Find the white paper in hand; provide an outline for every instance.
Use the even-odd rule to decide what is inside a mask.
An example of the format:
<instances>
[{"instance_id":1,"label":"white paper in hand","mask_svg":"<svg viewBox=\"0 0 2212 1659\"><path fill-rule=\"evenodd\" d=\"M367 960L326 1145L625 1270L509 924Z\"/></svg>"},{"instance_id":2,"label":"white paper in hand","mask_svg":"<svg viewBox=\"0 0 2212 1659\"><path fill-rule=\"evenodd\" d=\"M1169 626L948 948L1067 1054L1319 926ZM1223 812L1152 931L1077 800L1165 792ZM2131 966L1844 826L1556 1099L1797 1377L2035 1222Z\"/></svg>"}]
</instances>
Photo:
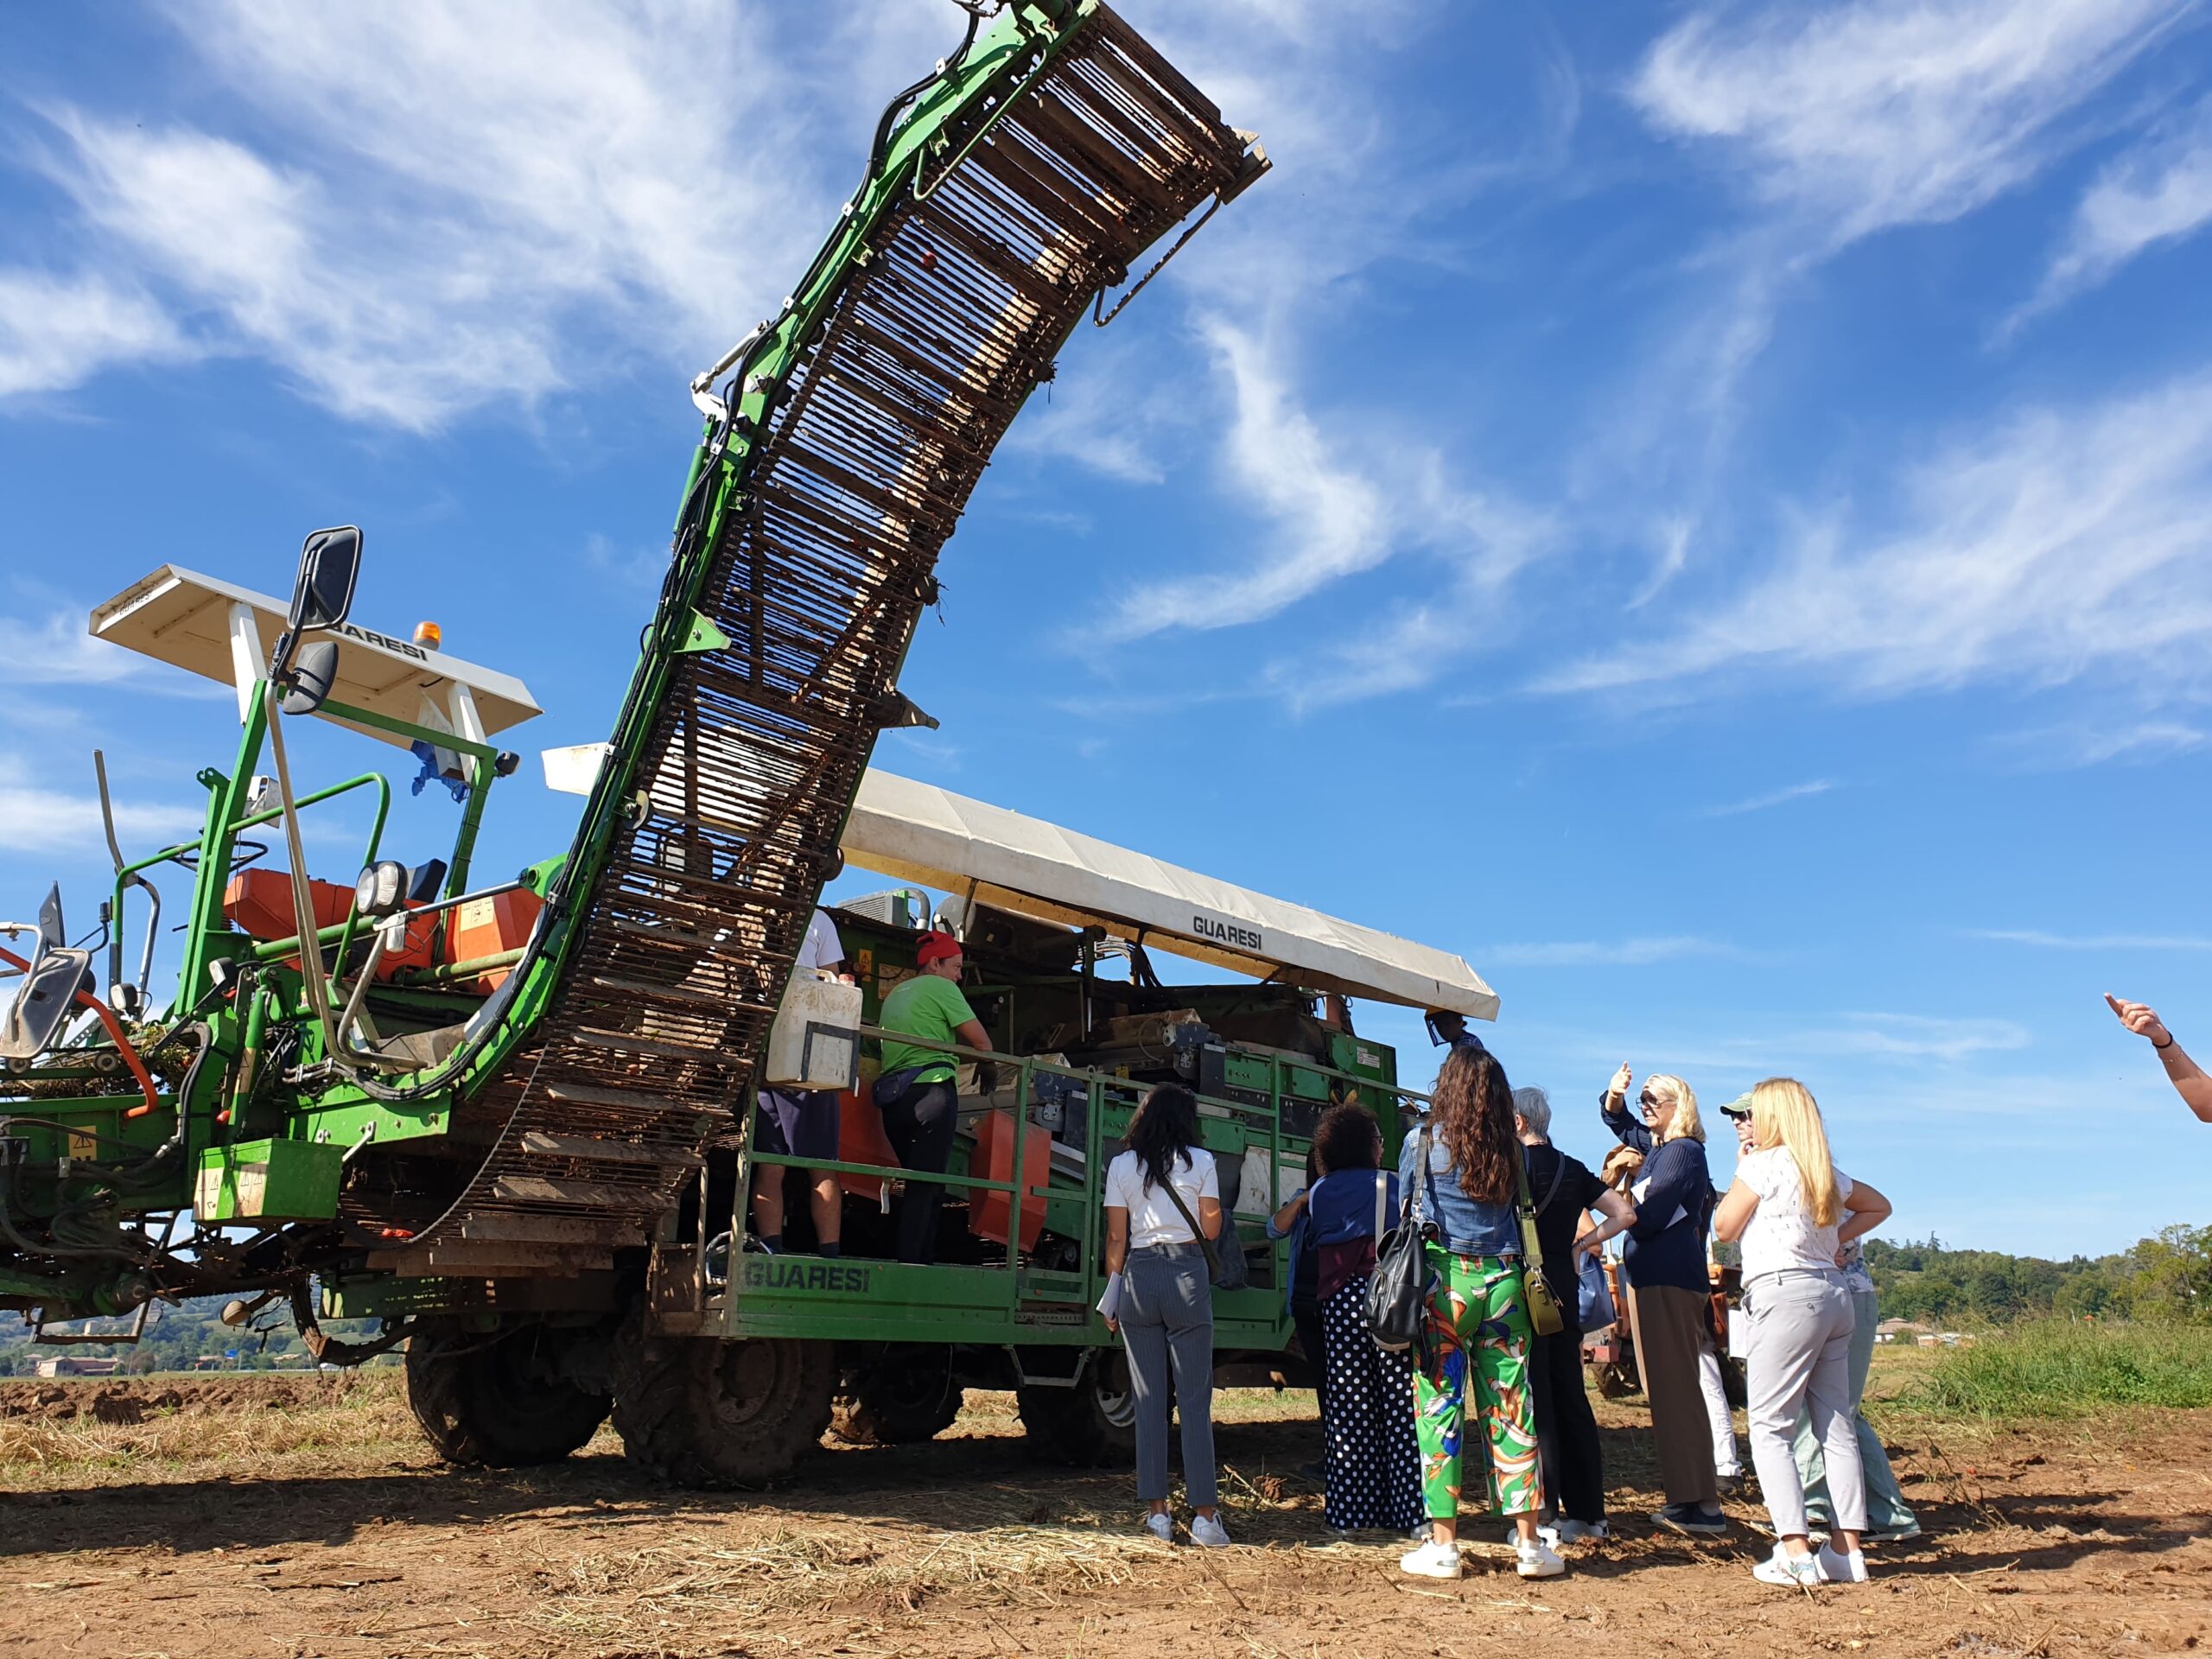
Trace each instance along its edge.
<instances>
[{"instance_id":1,"label":"white paper in hand","mask_svg":"<svg viewBox=\"0 0 2212 1659\"><path fill-rule=\"evenodd\" d=\"M1101 1297L1096 1306L1098 1313L1103 1317L1109 1319L1117 1319L1122 1297L1122 1274L1116 1272L1109 1275Z\"/></svg>"}]
</instances>

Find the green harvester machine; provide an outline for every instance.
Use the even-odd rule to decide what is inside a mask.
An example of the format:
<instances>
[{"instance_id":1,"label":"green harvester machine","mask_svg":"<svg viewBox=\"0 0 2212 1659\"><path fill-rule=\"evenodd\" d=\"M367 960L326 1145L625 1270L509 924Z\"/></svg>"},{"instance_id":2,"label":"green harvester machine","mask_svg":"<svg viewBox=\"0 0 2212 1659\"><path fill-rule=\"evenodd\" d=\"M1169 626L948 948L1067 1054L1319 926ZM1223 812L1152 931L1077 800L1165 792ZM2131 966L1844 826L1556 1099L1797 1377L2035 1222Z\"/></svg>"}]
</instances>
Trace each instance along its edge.
<instances>
[{"instance_id":1,"label":"green harvester machine","mask_svg":"<svg viewBox=\"0 0 2212 1659\"><path fill-rule=\"evenodd\" d=\"M1395 1057L1351 1031L1350 995L1492 1017L1497 1001L1461 961L867 768L880 730L926 721L897 682L942 547L999 438L1087 314L1103 324L1145 251L1258 179L1265 154L1097 0L975 5L962 47L886 109L861 187L784 307L692 383L706 425L685 484L664 582L610 741L588 753L581 823L566 854L487 880L473 857L489 792L519 761L492 739L538 710L520 682L350 620L363 537L346 526L308 537L289 602L167 565L93 612L94 636L236 687L241 731L229 771L206 768L200 836L131 858L116 841L100 943L73 945L55 890L32 923L0 922L0 969L19 982L0 1027L0 1301L60 1341L83 1319L144 1319L156 1303L220 1294L234 1323L288 1312L319 1360L354 1364L404 1344L410 1403L439 1450L454 1462L517 1465L567 1456L611 1415L632 1459L665 1480L706 1486L772 1481L834 1429L856 1443L924 1439L949 1424L964 1385L1014 1389L1038 1449L1074 1461L1127 1455L1128 1376L1098 1316L1103 1169L1145 1087L1173 1077L1198 1090L1239 1233L1217 1307L1222 1382L1306 1380L1284 1306L1285 1255L1258 1223L1300 1179L1319 1111L1356 1096L1396 1127ZM855 1020L810 1031L809 1081L829 1066L845 1087L845 1255L813 1255L798 1202L785 1255L747 1248L747 1191L788 1164L749 1144L772 1038L813 907L846 857L910 884L835 912L862 1006ZM887 1261L895 1166L867 1096L872 1020L931 924L959 931L992 1052L965 1055L961 1116L936 1265ZM386 855L385 773L296 786L284 724L308 717L410 750L460 804L448 855L411 867ZM353 886L310 880L302 818L340 798L371 807L368 840ZM163 874L191 879L174 996L151 999ZM1165 984L1148 952L1163 949L1243 975L1236 984ZM332 1335L322 1322L366 1319L373 1338Z\"/></svg>"}]
</instances>

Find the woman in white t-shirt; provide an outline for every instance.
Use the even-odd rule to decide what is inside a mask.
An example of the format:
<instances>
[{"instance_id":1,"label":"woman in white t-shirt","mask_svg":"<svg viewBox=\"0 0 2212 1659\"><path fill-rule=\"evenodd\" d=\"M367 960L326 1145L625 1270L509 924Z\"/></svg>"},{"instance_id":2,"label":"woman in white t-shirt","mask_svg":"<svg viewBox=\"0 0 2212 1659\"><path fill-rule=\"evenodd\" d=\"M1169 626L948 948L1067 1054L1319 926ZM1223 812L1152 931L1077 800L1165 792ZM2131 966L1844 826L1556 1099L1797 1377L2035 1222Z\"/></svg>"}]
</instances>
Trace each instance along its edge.
<instances>
[{"instance_id":1,"label":"woman in white t-shirt","mask_svg":"<svg viewBox=\"0 0 2212 1659\"><path fill-rule=\"evenodd\" d=\"M1119 1278L1118 1300L1107 1309L1107 1325L1122 1334L1133 1380L1139 1496L1147 1505L1147 1529L1164 1542L1173 1539L1168 1491L1167 1419L1171 1399L1179 1405L1186 1494L1194 1514L1189 1529L1193 1543L1217 1548L1231 1541L1219 1520L1211 1421L1213 1326L1206 1241L1219 1236L1222 1220L1217 1161L1199 1141L1195 1096L1179 1086L1164 1084L1149 1091L1130 1122L1125 1150L1107 1168L1103 1197L1107 1224L1106 1267Z\"/></svg>"},{"instance_id":2,"label":"woman in white t-shirt","mask_svg":"<svg viewBox=\"0 0 2212 1659\"><path fill-rule=\"evenodd\" d=\"M1773 1077L1751 1091L1752 1142L1714 1215L1713 1231L1722 1241L1741 1241L1744 1301L1752 1328L1747 1364L1748 1421L1754 1462L1778 1541L1772 1557L1753 1569L1761 1580L1789 1586L1863 1581L1867 1575L1859 1538L1866 1523L1863 1475L1853 1419L1849 1359L1855 1312L1840 1263L1848 1246L1891 1213L1886 1198L1834 1169L1817 1103L1801 1083ZM1809 1544L1803 1489L1791 1446L1797 1421L1806 1412L1823 1447L1835 1524L1829 1543L1815 1553Z\"/></svg>"}]
</instances>

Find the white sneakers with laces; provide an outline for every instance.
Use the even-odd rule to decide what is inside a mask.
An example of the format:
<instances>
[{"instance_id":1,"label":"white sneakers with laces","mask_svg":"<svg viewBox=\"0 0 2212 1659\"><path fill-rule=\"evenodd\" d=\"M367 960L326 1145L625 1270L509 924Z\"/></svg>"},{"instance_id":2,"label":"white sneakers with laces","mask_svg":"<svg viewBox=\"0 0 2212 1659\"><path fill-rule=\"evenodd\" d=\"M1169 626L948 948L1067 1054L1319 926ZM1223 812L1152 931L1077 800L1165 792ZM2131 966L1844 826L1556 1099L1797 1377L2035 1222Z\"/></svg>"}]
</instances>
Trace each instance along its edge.
<instances>
[{"instance_id":1,"label":"white sneakers with laces","mask_svg":"<svg viewBox=\"0 0 2212 1659\"><path fill-rule=\"evenodd\" d=\"M1798 1556L1792 1555L1783 1543L1777 1542L1770 1557L1758 1563L1752 1569L1753 1576L1761 1582L1785 1586L1813 1588L1824 1580L1820 1564L1813 1554Z\"/></svg>"},{"instance_id":2,"label":"white sneakers with laces","mask_svg":"<svg viewBox=\"0 0 2212 1659\"><path fill-rule=\"evenodd\" d=\"M1173 1537L1173 1520L1170 1515L1161 1512L1150 1512L1145 1516L1144 1528L1151 1536L1162 1542L1172 1543Z\"/></svg>"},{"instance_id":3,"label":"white sneakers with laces","mask_svg":"<svg viewBox=\"0 0 2212 1659\"><path fill-rule=\"evenodd\" d=\"M1433 1538L1400 1557L1401 1570L1408 1574L1440 1580L1457 1580L1462 1576L1463 1566L1457 1543L1440 1543Z\"/></svg>"},{"instance_id":4,"label":"white sneakers with laces","mask_svg":"<svg viewBox=\"0 0 2212 1659\"><path fill-rule=\"evenodd\" d=\"M1194 1544L1205 1548L1220 1548L1229 1547L1232 1541L1225 1529L1217 1517L1194 1516L1190 1524L1191 1537Z\"/></svg>"},{"instance_id":5,"label":"white sneakers with laces","mask_svg":"<svg viewBox=\"0 0 2212 1659\"><path fill-rule=\"evenodd\" d=\"M1847 1554L1824 1544L1816 1551L1815 1558L1822 1580L1832 1583L1865 1583L1869 1576L1863 1552L1854 1549Z\"/></svg>"},{"instance_id":6,"label":"white sneakers with laces","mask_svg":"<svg viewBox=\"0 0 2212 1659\"><path fill-rule=\"evenodd\" d=\"M1541 1540L1516 1544L1516 1572L1523 1579L1541 1579L1562 1575L1567 1570L1565 1560Z\"/></svg>"}]
</instances>

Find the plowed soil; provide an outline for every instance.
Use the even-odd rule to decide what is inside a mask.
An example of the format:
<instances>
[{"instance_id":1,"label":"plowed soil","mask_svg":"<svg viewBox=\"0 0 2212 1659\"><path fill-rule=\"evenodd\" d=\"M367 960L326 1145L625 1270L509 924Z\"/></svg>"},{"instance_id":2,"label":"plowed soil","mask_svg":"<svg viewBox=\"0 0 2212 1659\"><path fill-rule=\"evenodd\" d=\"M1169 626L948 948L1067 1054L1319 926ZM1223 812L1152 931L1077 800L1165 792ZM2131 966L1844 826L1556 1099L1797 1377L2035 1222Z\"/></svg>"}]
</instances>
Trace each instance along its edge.
<instances>
[{"instance_id":1,"label":"plowed soil","mask_svg":"<svg viewBox=\"0 0 2212 1659\"><path fill-rule=\"evenodd\" d=\"M1215 1553L1138 1541L1128 1473L1044 1470L1029 1459L1005 1396L976 1394L949 1435L921 1447L826 1451L792 1486L766 1495L696 1495L657 1491L630 1473L610 1435L554 1468L498 1473L442 1469L412 1435L390 1374L339 1387L324 1379L156 1379L76 1385L95 1402L136 1389L146 1396L136 1423L14 1408L43 1385L0 1384L0 1657L283 1656L590 1656L592 1659L757 1659L784 1654L1349 1656L1626 1656L1832 1652L2010 1658L2188 1651L2212 1643L2212 1412L2130 1415L2025 1428L1954 1427L1886 1418L1900 1472L1929 1535L1872 1554L1873 1583L1805 1594L1757 1585L1748 1569L1765 1544L1748 1523L1713 1545L1656 1535L1643 1516L1658 1500L1637 1402L1603 1407L1618 1537L1573 1553L1570 1577L1532 1585L1516 1579L1495 1522L1472 1527L1469 1576L1454 1585L1401 1578L1394 1539L1332 1540L1322 1529L1318 1488L1292 1472L1317 1450L1309 1400L1226 1395L1219 1444L1234 1548Z\"/></svg>"}]
</instances>

